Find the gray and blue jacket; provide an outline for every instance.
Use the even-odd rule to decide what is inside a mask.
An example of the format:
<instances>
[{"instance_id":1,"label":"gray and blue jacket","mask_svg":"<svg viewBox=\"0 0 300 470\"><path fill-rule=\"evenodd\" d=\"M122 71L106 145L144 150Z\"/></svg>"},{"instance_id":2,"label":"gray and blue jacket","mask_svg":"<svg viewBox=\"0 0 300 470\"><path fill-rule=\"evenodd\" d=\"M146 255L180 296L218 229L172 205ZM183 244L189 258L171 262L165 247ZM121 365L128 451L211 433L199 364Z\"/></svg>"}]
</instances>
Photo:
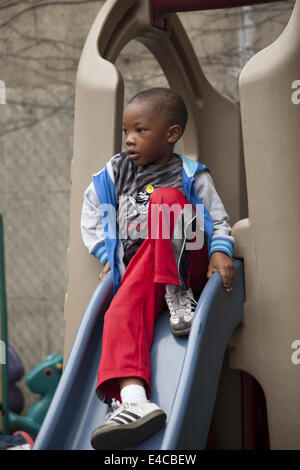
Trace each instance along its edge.
<instances>
[{"instance_id":1,"label":"gray and blue jacket","mask_svg":"<svg viewBox=\"0 0 300 470\"><path fill-rule=\"evenodd\" d=\"M81 220L81 230L84 243L89 251L93 255L104 265L108 260L113 274L114 293L118 290L125 268L122 260L124 252L122 243L119 236L119 230L117 220L118 194L116 197L116 185L114 169L114 164L124 154L117 154L108 161L103 170L93 176L93 180L85 192ZM205 239L208 249L209 256L216 251L222 251L232 258L234 250L234 240L231 234L231 228L228 223L229 218L215 189L208 167L200 163L179 155L182 161L182 180L184 193L188 201L196 208L204 205L204 221Z\"/></svg>"}]
</instances>

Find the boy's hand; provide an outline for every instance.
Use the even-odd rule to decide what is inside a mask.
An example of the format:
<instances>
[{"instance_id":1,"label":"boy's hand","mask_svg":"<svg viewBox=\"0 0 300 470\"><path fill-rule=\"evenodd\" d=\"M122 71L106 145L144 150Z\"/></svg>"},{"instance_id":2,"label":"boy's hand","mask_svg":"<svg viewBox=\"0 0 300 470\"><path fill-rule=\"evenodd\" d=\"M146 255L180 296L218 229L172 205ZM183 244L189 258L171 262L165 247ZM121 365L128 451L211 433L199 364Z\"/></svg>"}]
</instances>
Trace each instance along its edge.
<instances>
[{"instance_id":1,"label":"boy's hand","mask_svg":"<svg viewBox=\"0 0 300 470\"><path fill-rule=\"evenodd\" d=\"M104 277L111 269L111 268L108 261L107 260L106 264L105 264L103 269L99 276L99 281L101 281Z\"/></svg>"},{"instance_id":2,"label":"boy's hand","mask_svg":"<svg viewBox=\"0 0 300 470\"><path fill-rule=\"evenodd\" d=\"M214 272L219 272L223 281L224 286L226 291L230 292L232 289L234 274L235 270L233 262L225 253L216 251L211 256L208 268L207 277L210 278Z\"/></svg>"}]
</instances>

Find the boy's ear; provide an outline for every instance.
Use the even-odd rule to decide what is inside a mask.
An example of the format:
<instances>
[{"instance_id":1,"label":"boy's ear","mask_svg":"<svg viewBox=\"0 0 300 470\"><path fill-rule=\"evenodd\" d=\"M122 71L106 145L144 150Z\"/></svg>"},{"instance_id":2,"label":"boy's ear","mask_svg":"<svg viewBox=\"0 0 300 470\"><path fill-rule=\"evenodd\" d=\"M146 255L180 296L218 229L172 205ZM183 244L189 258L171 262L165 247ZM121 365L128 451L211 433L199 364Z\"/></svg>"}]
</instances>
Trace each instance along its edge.
<instances>
[{"instance_id":1,"label":"boy's ear","mask_svg":"<svg viewBox=\"0 0 300 470\"><path fill-rule=\"evenodd\" d=\"M182 134L181 126L179 124L175 124L175 125L170 126L168 130L168 142L171 143L176 143L180 138Z\"/></svg>"}]
</instances>

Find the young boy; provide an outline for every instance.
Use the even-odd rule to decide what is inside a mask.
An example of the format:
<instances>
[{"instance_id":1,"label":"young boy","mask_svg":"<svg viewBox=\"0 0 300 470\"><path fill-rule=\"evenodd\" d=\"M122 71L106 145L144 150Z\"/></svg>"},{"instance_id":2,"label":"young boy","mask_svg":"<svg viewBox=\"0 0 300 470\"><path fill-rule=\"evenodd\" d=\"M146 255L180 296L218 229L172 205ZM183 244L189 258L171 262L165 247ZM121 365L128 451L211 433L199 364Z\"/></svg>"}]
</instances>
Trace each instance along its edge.
<instances>
[{"instance_id":1,"label":"young boy","mask_svg":"<svg viewBox=\"0 0 300 470\"><path fill-rule=\"evenodd\" d=\"M187 335L190 329L196 304L193 294L199 295L207 280L216 271L220 272L226 292L232 290L234 267L232 260L234 241L230 233L227 214L213 184L208 168L202 164L173 153L174 146L183 134L188 117L185 103L179 94L169 88L153 88L142 92L133 97L125 109L123 117L123 128L126 151L112 157L103 170L95 175L85 193L81 227L83 240L90 253L97 257L105 267L99 276L100 281L111 268L113 276L114 297L105 315L101 357L98 374L97 396L107 402L113 398L115 410L102 426L93 431L91 445L97 449L122 449L130 447L145 439L162 427L166 418L165 413L155 404L148 401L150 394L150 362L149 357L155 321L160 312L168 307L170 312L170 327L173 335Z\"/></svg>"}]
</instances>

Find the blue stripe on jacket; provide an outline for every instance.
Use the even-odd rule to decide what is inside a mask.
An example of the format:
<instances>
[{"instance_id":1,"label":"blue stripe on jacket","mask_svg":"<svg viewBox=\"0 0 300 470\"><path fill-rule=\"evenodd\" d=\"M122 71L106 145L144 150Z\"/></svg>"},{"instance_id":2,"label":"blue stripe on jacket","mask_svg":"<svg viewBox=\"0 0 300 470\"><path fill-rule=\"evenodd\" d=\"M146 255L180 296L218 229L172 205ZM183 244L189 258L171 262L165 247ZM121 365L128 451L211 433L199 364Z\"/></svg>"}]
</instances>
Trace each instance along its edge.
<instances>
[{"instance_id":1,"label":"blue stripe on jacket","mask_svg":"<svg viewBox=\"0 0 300 470\"><path fill-rule=\"evenodd\" d=\"M113 275L114 294L118 289L121 281L118 266L117 250L119 241L118 236L116 213L116 208L115 187L110 177L106 167L105 167L103 171L93 176L93 181L100 203L103 230L104 232L104 240L107 256Z\"/></svg>"}]
</instances>

